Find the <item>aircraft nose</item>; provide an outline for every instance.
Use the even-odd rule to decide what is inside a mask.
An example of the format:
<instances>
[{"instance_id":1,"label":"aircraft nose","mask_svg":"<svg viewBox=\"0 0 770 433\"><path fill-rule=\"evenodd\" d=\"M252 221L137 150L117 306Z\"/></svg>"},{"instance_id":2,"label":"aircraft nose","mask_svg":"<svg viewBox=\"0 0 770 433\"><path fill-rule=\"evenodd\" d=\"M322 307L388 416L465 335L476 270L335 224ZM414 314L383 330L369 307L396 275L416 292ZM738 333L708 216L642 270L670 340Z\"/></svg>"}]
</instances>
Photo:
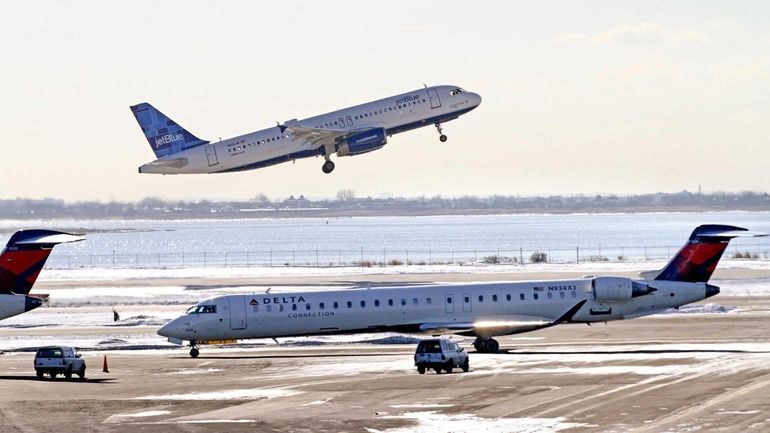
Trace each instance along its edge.
<instances>
[{"instance_id":1,"label":"aircraft nose","mask_svg":"<svg viewBox=\"0 0 770 433\"><path fill-rule=\"evenodd\" d=\"M481 96L480 95L476 93L472 93L471 103L475 106L479 106L481 104L482 100Z\"/></svg>"},{"instance_id":2,"label":"aircraft nose","mask_svg":"<svg viewBox=\"0 0 770 433\"><path fill-rule=\"evenodd\" d=\"M178 321L175 319L165 325L158 330L157 333L162 336L167 337L178 337Z\"/></svg>"},{"instance_id":3,"label":"aircraft nose","mask_svg":"<svg viewBox=\"0 0 770 433\"><path fill-rule=\"evenodd\" d=\"M161 327L156 333L164 337L169 337L169 327L170 323L167 323L167 324Z\"/></svg>"}]
</instances>

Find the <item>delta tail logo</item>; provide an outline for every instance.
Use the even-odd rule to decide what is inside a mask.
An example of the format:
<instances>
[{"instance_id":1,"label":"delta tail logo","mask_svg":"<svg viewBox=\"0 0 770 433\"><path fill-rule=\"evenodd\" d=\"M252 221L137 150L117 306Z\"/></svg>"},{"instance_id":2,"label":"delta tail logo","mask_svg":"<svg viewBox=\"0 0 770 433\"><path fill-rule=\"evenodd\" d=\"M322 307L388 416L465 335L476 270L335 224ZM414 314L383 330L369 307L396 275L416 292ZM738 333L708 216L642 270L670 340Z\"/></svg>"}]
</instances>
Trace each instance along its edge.
<instances>
[{"instance_id":1,"label":"delta tail logo","mask_svg":"<svg viewBox=\"0 0 770 433\"><path fill-rule=\"evenodd\" d=\"M156 149L157 148L173 143L173 142L183 140L183 136L181 133L173 134L167 134L163 136L155 138Z\"/></svg>"}]
</instances>

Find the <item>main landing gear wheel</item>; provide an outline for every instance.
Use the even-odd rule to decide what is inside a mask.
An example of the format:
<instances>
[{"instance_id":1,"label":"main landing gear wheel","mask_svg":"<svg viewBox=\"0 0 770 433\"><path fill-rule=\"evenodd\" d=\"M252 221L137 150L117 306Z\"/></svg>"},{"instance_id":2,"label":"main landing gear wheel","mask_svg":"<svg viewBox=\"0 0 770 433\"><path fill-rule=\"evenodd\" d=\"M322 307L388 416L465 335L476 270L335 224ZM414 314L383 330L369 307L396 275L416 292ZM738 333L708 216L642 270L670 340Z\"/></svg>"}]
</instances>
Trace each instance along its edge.
<instances>
[{"instance_id":1,"label":"main landing gear wheel","mask_svg":"<svg viewBox=\"0 0 770 433\"><path fill-rule=\"evenodd\" d=\"M473 345L477 352L482 353L497 353L499 349L499 344L496 340L491 338L487 339L482 339L478 338L474 341Z\"/></svg>"},{"instance_id":2,"label":"main landing gear wheel","mask_svg":"<svg viewBox=\"0 0 770 433\"><path fill-rule=\"evenodd\" d=\"M327 174L331 173L334 169L335 168L335 164L331 160L327 160L322 166L322 171Z\"/></svg>"},{"instance_id":3,"label":"main landing gear wheel","mask_svg":"<svg viewBox=\"0 0 770 433\"><path fill-rule=\"evenodd\" d=\"M447 141L448 137L447 136L443 134L443 130L441 125L440 123L436 123L435 126L437 130L440 135L439 139L442 143Z\"/></svg>"}]
</instances>

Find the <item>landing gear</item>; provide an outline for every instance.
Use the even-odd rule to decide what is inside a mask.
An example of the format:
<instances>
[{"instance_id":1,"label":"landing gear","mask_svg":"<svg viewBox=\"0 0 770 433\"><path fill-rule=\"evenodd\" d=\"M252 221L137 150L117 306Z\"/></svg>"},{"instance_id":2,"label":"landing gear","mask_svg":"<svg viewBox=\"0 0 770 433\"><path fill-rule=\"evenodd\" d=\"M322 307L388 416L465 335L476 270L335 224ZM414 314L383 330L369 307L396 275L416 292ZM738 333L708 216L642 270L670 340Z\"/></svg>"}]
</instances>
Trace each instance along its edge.
<instances>
[{"instance_id":1,"label":"landing gear","mask_svg":"<svg viewBox=\"0 0 770 433\"><path fill-rule=\"evenodd\" d=\"M473 345L477 352L482 353L497 353L499 349L499 344L496 340L491 338L483 339L479 337L474 341Z\"/></svg>"},{"instance_id":2,"label":"landing gear","mask_svg":"<svg viewBox=\"0 0 770 433\"><path fill-rule=\"evenodd\" d=\"M190 343L191 349L189 353L192 358L197 358L199 354L199 351L195 343L195 341L191 341Z\"/></svg>"},{"instance_id":3,"label":"landing gear","mask_svg":"<svg viewBox=\"0 0 770 433\"><path fill-rule=\"evenodd\" d=\"M327 174L331 173L334 170L335 166L334 162L330 160L326 160L326 161L322 166L322 171Z\"/></svg>"},{"instance_id":4,"label":"landing gear","mask_svg":"<svg viewBox=\"0 0 770 433\"><path fill-rule=\"evenodd\" d=\"M439 138L442 143L447 141L447 136L443 134L443 132L442 127L440 123L436 123L435 126L440 136Z\"/></svg>"}]
</instances>

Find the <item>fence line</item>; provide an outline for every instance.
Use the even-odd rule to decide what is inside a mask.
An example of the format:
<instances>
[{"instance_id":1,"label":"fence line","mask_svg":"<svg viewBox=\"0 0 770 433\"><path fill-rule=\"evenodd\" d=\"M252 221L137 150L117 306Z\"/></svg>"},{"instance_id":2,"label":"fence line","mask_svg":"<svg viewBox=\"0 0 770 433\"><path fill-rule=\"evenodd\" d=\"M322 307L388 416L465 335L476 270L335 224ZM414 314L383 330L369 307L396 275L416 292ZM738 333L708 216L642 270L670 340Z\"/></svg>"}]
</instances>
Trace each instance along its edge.
<instances>
[{"instance_id":1,"label":"fence line","mask_svg":"<svg viewBox=\"0 0 770 433\"><path fill-rule=\"evenodd\" d=\"M578 246L567 248L553 248L531 249L520 247L505 249L442 250L428 249L420 250L398 249L336 249L241 251L216 252L212 251L164 253L120 253L113 251L109 254L57 254L55 250L48 262L47 267L53 269L102 268L131 269L182 268L213 267L317 267L446 265L470 266L508 264L610 262L668 260L681 246L626 246L610 247L598 245L594 247ZM725 252L724 257L752 260L770 260L770 246L761 244L734 245Z\"/></svg>"}]
</instances>

